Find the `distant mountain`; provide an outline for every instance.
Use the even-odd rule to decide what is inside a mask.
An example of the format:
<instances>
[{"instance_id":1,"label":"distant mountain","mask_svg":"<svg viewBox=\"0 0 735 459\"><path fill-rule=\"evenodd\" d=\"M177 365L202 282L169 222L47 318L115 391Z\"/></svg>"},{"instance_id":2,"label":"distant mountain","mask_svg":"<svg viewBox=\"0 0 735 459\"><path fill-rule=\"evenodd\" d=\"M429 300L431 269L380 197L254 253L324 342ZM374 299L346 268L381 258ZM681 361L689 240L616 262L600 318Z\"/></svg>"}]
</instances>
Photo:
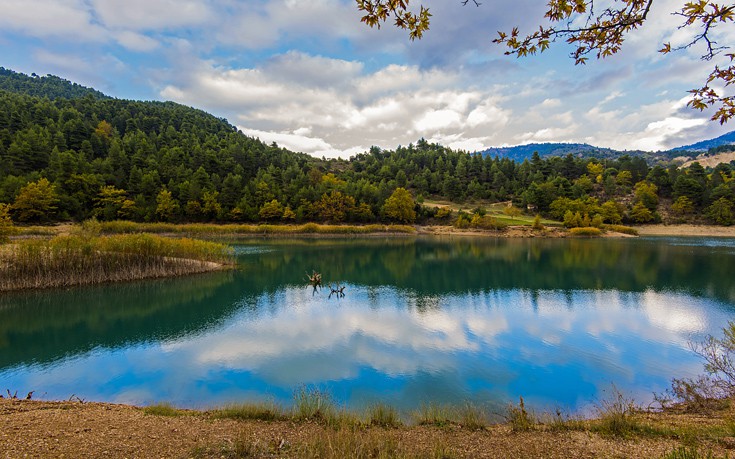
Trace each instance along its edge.
<instances>
[{"instance_id":1,"label":"distant mountain","mask_svg":"<svg viewBox=\"0 0 735 459\"><path fill-rule=\"evenodd\" d=\"M705 151L725 145L735 144L735 130L714 139L707 140L684 146L673 148L672 151L696 151L698 152Z\"/></svg>"},{"instance_id":2,"label":"distant mountain","mask_svg":"<svg viewBox=\"0 0 735 459\"><path fill-rule=\"evenodd\" d=\"M59 77L51 75L41 76L34 74L30 76L0 67L0 90L4 90L9 92L25 94L30 96L43 97L47 97L50 99L72 99L90 96L97 100L110 99L110 97L101 92L69 81Z\"/></svg>"},{"instance_id":3,"label":"distant mountain","mask_svg":"<svg viewBox=\"0 0 735 459\"><path fill-rule=\"evenodd\" d=\"M541 158L545 158L555 156L565 156L569 154L581 158L593 157L603 159L614 159L626 154L632 156L639 156L644 157L648 160L653 158L651 153L640 151L620 151L608 148L596 147L588 144L572 143L534 143L530 144L509 147L495 147L484 150L477 153L486 156L508 158L520 162L531 158L534 152L537 152Z\"/></svg>"},{"instance_id":4,"label":"distant mountain","mask_svg":"<svg viewBox=\"0 0 735 459\"><path fill-rule=\"evenodd\" d=\"M653 152L637 150L628 150L622 151L609 148L596 147L588 144L572 143L535 143L510 147L494 147L476 153L485 156L508 158L520 162L531 158L534 152L538 152L541 158L571 154L576 157L583 158L593 157L603 159L615 159L625 155L644 158L650 164L670 161L677 157L688 156L692 158L703 152L707 155L711 155L726 151L735 150L735 145L729 149L728 145L735 144L735 131L716 138L664 151ZM687 151L693 153L687 155Z\"/></svg>"}]
</instances>

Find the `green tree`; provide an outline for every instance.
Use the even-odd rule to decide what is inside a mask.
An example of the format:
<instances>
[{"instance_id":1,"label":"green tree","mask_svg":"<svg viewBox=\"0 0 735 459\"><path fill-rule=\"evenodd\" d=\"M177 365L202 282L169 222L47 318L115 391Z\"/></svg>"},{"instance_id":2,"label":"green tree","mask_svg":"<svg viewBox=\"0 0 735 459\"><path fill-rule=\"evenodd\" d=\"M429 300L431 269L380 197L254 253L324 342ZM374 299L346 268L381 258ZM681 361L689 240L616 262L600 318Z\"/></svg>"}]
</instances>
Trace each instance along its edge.
<instances>
[{"instance_id":1,"label":"green tree","mask_svg":"<svg viewBox=\"0 0 735 459\"><path fill-rule=\"evenodd\" d=\"M707 209L707 215L717 224L728 226L733 224L733 203L727 199L723 197L712 203Z\"/></svg>"},{"instance_id":2,"label":"green tree","mask_svg":"<svg viewBox=\"0 0 735 459\"><path fill-rule=\"evenodd\" d=\"M222 207L218 200L219 192L215 191L205 191L202 196L202 212L207 219L213 220L218 218L222 211Z\"/></svg>"},{"instance_id":3,"label":"green tree","mask_svg":"<svg viewBox=\"0 0 735 459\"><path fill-rule=\"evenodd\" d=\"M657 187L654 185L645 181L641 181L636 184L634 188L636 201L641 203L652 212L656 210L659 200L657 193Z\"/></svg>"},{"instance_id":4,"label":"green tree","mask_svg":"<svg viewBox=\"0 0 735 459\"><path fill-rule=\"evenodd\" d=\"M21 222L34 222L38 223L51 221L57 208L58 198L54 187L46 178L42 178L35 182L29 183L20 189L19 193L12 206L12 210L17 220Z\"/></svg>"},{"instance_id":5,"label":"green tree","mask_svg":"<svg viewBox=\"0 0 735 459\"><path fill-rule=\"evenodd\" d=\"M691 214L694 212L694 204L691 199L686 196L679 196L672 204L672 211L676 214L681 216Z\"/></svg>"},{"instance_id":6,"label":"green tree","mask_svg":"<svg viewBox=\"0 0 735 459\"><path fill-rule=\"evenodd\" d=\"M630 216L631 220L637 223L646 223L650 222L654 220L654 214L641 202L637 202L633 207L630 212Z\"/></svg>"},{"instance_id":7,"label":"green tree","mask_svg":"<svg viewBox=\"0 0 735 459\"><path fill-rule=\"evenodd\" d=\"M121 217L120 212L127 199L125 190L119 189L112 185L101 187L97 198L94 213L95 217L105 220L113 220Z\"/></svg>"},{"instance_id":8,"label":"green tree","mask_svg":"<svg viewBox=\"0 0 735 459\"><path fill-rule=\"evenodd\" d=\"M160 220L169 222L174 220L178 214L179 206L178 202L174 199L171 192L164 188L158 194L156 198L156 215Z\"/></svg>"},{"instance_id":9,"label":"green tree","mask_svg":"<svg viewBox=\"0 0 735 459\"><path fill-rule=\"evenodd\" d=\"M406 223L412 223L416 220L415 203L410 193L406 189L398 187L385 202L383 207L383 211L386 217L390 219Z\"/></svg>"}]
</instances>

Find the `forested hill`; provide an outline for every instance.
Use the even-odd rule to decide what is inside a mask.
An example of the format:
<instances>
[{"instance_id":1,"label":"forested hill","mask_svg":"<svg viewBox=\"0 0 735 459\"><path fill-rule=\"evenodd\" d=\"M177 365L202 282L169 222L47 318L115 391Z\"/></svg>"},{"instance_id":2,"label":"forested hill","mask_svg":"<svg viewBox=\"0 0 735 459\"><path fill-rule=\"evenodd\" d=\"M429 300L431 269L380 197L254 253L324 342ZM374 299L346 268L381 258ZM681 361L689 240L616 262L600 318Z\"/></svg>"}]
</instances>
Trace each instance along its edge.
<instances>
[{"instance_id":1,"label":"forested hill","mask_svg":"<svg viewBox=\"0 0 735 459\"><path fill-rule=\"evenodd\" d=\"M106 99L110 98L101 92L69 81L53 75L39 76L34 74L30 76L0 67L0 90L25 94L33 96L46 97L50 99L65 98L78 98L89 96L98 99Z\"/></svg>"},{"instance_id":2,"label":"forested hill","mask_svg":"<svg viewBox=\"0 0 735 459\"><path fill-rule=\"evenodd\" d=\"M538 153L523 161L459 152L424 140L390 151L375 147L349 160L320 160L247 137L226 121L198 110L170 102L142 102L108 98L64 80L30 77L6 71L0 74L0 85L12 86L14 90L0 90L0 227L8 212L17 223L39 223L83 219L187 222L198 221L235 222L277 221L360 222L436 222L493 227L481 206L490 202L511 201L520 209L559 219L574 227L624 222L687 221L733 224L735 196L735 166L724 163L709 171L696 164L684 170L676 167L649 166L643 158L626 155L615 158L581 158L572 154L542 158ZM422 198L449 200L477 208L470 214L453 215L448 211L420 205Z\"/></svg>"},{"instance_id":3,"label":"forested hill","mask_svg":"<svg viewBox=\"0 0 735 459\"><path fill-rule=\"evenodd\" d=\"M216 198L219 205L197 214L196 204L192 204L190 214L193 219L210 219L225 206L232 210L249 191L248 184L257 177L288 169L292 175L305 174L312 159L308 155L294 153L243 135L227 122L202 111L170 102L146 102L112 99L97 92L56 77L35 78L4 70L0 76L0 87L13 89L0 91L0 202L13 203L22 186L45 177L53 185L56 201L52 212L39 215L17 211L15 216L30 221L90 218L104 198L113 202L106 208L107 216L146 220L156 220L157 197L164 189L181 205L176 211L182 215L188 202L204 205L203 197ZM111 195L101 198L102 191Z\"/></svg>"}]
</instances>

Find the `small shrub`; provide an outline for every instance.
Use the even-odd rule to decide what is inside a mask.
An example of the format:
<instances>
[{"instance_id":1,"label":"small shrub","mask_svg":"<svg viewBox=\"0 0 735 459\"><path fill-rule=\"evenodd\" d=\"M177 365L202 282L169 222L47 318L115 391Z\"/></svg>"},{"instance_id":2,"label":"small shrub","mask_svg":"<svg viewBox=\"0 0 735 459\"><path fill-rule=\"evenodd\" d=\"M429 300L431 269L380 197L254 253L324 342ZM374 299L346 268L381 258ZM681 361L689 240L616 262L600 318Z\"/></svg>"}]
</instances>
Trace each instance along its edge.
<instances>
[{"instance_id":1,"label":"small shrub","mask_svg":"<svg viewBox=\"0 0 735 459\"><path fill-rule=\"evenodd\" d=\"M592 430L604 435L625 438L635 435L664 435L668 432L640 423L634 416L637 408L632 400L627 398L614 386L612 386L612 396L608 399L601 402L597 409L598 413L598 419L592 426Z\"/></svg>"},{"instance_id":2,"label":"small shrub","mask_svg":"<svg viewBox=\"0 0 735 459\"><path fill-rule=\"evenodd\" d=\"M603 233L599 228L591 227L576 227L569 229L569 233L573 236L580 237L594 237L599 236Z\"/></svg>"},{"instance_id":3,"label":"small shrub","mask_svg":"<svg viewBox=\"0 0 735 459\"><path fill-rule=\"evenodd\" d=\"M524 400L521 396L518 406L511 404L508 407L507 420L511 427L512 431L517 432L528 431L532 429L535 423L532 417L525 408Z\"/></svg>"},{"instance_id":4,"label":"small shrub","mask_svg":"<svg viewBox=\"0 0 735 459\"><path fill-rule=\"evenodd\" d=\"M544 225L541 222L541 217L538 213L533 220L532 228L535 230L541 230L545 229Z\"/></svg>"}]
</instances>

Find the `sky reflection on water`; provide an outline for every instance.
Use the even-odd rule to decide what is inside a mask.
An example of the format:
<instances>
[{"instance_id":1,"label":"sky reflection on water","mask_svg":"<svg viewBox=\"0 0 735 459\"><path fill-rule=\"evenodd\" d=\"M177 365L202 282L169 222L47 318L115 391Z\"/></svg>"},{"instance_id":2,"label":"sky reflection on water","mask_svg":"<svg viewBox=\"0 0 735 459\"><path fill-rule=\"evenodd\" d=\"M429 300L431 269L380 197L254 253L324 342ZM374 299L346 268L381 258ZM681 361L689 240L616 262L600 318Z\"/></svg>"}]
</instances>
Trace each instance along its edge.
<instances>
[{"instance_id":1,"label":"sky reflection on water","mask_svg":"<svg viewBox=\"0 0 735 459\"><path fill-rule=\"evenodd\" d=\"M288 257L298 256L282 247L244 249L243 273L213 284L214 296L197 299L196 310L227 302L211 324L162 336L71 348L46 360L25 361L0 367L0 383L19 392L33 390L44 398L65 399L74 394L84 399L142 404L166 401L182 406L204 408L231 402L269 398L289 406L293 391L301 385L313 385L330 391L338 402L356 409L379 399L407 411L427 402L460 404L465 401L500 406L521 396L534 407L582 410L597 402L614 383L618 389L642 402L651 401L653 392L665 390L672 377L692 376L701 372L701 363L690 351L687 344L717 331L733 316L732 304L703 294L693 295L685 285L679 291L658 283L632 291L609 289L563 289L495 288L490 280L485 288L457 288L442 294L428 288L346 281L346 297L328 299L328 290L313 294L310 287L276 277L261 290L244 288L250 270L269 265L269 256L288 251ZM244 292L235 300L232 285L240 286ZM427 275L426 271L411 267L409 274ZM370 245L365 250L392 251ZM7 333L11 351L14 335ZM391 253L381 253L378 258L385 260ZM432 253L416 247L419 255Z\"/></svg>"}]
</instances>

